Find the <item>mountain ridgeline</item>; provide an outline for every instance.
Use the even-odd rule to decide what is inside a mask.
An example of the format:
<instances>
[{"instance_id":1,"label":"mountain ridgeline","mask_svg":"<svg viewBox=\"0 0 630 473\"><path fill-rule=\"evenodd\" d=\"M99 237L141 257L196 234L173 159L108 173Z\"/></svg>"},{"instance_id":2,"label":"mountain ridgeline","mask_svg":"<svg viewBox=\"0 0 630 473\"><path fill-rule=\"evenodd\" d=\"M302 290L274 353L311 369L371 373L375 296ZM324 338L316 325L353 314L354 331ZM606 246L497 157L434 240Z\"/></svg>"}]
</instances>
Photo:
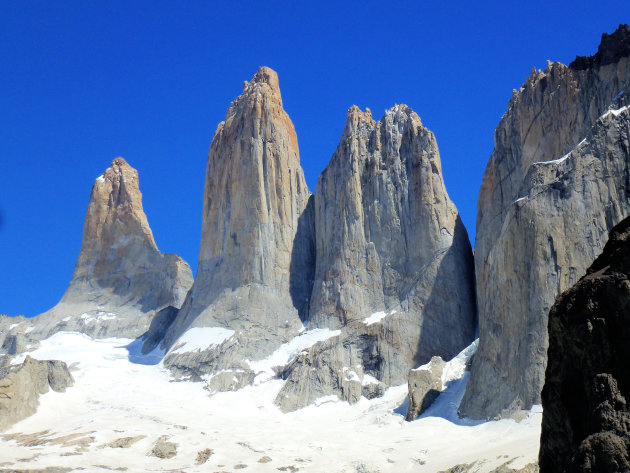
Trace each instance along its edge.
<instances>
[{"instance_id":1,"label":"mountain ridgeline","mask_svg":"<svg viewBox=\"0 0 630 473\"><path fill-rule=\"evenodd\" d=\"M630 212L630 28L623 24L614 34L604 36L595 56L577 58L570 66L550 61L545 71L533 71L519 90L515 90L495 133L495 146L480 187L474 256L465 228L446 190L435 136L408 105L393 105L377 122L369 109L350 108L339 142L312 195L304 178L295 128L283 105L277 73L262 66L229 107L210 144L203 203L201 247L196 278L181 257L159 252L142 207L137 172L120 157L95 182L88 206L82 247L69 288L57 307L33 319L0 317L0 351L12 356L58 331L81 331L93 337L136 338L134 356L144 363L161 361L175 379L205 382L210 392L233 390L274 379L284 380L275 402L284 411L296 410L329 395L350 402L381 395L388 387L408 382L409 371L438 356L447 361L472 344L476 331L480 339L459 414L478 419L509 416L540 402L547 359L547 324L549 311L557 295L578 281L604 246L609 231Z\"/></svg>"}]
</instances>

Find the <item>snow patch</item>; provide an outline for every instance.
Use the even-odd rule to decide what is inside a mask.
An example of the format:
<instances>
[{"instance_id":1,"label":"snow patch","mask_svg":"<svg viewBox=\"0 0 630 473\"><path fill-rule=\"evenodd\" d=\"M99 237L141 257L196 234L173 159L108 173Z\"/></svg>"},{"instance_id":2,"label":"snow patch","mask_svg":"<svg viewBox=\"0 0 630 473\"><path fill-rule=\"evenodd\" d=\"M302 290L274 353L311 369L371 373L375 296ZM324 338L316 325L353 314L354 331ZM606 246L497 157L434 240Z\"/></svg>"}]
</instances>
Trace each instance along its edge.
<instances>
[{"instance_id":1,"label":"snow patch","mask_svg":"<svg viewBox=\"0 0 630 473\"><path fill-rule=\"evenodd\" d=\"M103 183L101 182L105 182L105 179L103 174L96 178L97 181Z\"/></svg>"},{"instance_id":2,"label":"snow patch","mask_svg":"<svg viewBox=\"0 0 630 473\"><path fill-rule=\"evenodd\" d=\"M20 323L14 323L16 324L11 324L8 329L10 331L14 328L20 325Z\"/></svg>"},{"instance_id":3,"label":"snow patch","mask_svg":"<svg viewBox=\"0 0 630 473\"><path fill-rule=\"evenodd\" d=\"M186 331L177 341L175 345L176 349L172 350L171 353L185 353L206 350L219 345L229 338L235 333L234 330L228 329L221 327L195 327Z\"/></svg>"},{"instance_id":4,"label":"snow patch","mask_svg":"<svg viewBox=\"0 0 630 473\"><path fill-rule=\"evenodd\" d=\"M509 419L485 422L448 419L437 414L457 403L457 394L464 389L467 375L451 381L430 409L414 422L407 422L393 410L407 398L407 384L391 387L380 397L369 400L364 398L351 405L332 396L319 397L315 404L285 415L273 402L285 382L278 380L210 396L203 383L173 382L161 365L146 366L129 362L128 346L135 341L128 339L94 340L84 334L60 332L42 342L31 355L37 359L60 359L68 364L79 363L72 372L76 383L64 393L50 392L41 396L37 413L13 426L7 433L52 431L51 438L80 433L95 438L79 455L60 456L76 448L47 443L33 446L19 445L14 441L6 441L0 449L0 463L17 463L18 459L29 458L23 468L42 469L53 464L76 469L88 465L103 464L110 470L125 467L134 472L172 470L184 470L191 473L227 469L237 461L250 465L249 471L275 471L278 466L291 465L301 458L300 471L310 472L335 471L354 471L357 458L371 471L392 472L408 471L428 473L445 470L455 465L485 460L479 471L490 471L516 456L520 466L536 461L539 449L541 408L535 405L528 417L519 423ZM165 433L178 445L178 455L170 460L146 456L156 440ZM128 448L109 452L98 447L121 437L147 435L144 439ZM470 348L449 362L453 370L444 376L447 380L460 375ZM209 446L215 451L204 466L191 464L198 451ZM270 468L256 464L263 454L274 458Z\"/></svg>"},{"instance_id":5,"label":"snow patch","mask_svg":"<svg viewBox=\"0 0 630 473\"><path fill-rule=\"evenodd\" d=\"M366 325L370 325L379 322L384 318L397 312L395 311L397 310L393 310L388 313L383 311L376 312L372 314L363 321Z\"/></svg>"},{"instance_id":6,"label":"snow patch","mask_svg":"<svg viewBox=\"0 0 630 473\"><path fill-rule=\"evenodd\" d=\"M282 345L266 358L261 360L253 361L245 360L257 375L254 382L255 386L276 376L272 368L276 366L284 366L291 362L297 355L319 342L323 341L340 334L340 330L331 330L327 328L320 328L303 332L287 343Z\"/></svg>"},{"instance_id":7,"label":"snow patch","mask_svg":"<svg viewBox=\"0 0 630 473\"><path fill-rule=\"evenodd\" d=\"M363 387L364 386L376 384L380 384L380 381L374 377L366 373L365 372L361 383Z\"/></svg>"},{"instance_id":8,"label":"snow patch","mask_svg":"<svg viewBox=\"0 0 630 473\"><path fill-rule=\"evenodd\" d=\"M629 108L629 106L627 105L618 109L610 109L599 118L604 118L611 114L615 116L615 117L620 115L623 112Z\"/></svg>"}]
</instances>

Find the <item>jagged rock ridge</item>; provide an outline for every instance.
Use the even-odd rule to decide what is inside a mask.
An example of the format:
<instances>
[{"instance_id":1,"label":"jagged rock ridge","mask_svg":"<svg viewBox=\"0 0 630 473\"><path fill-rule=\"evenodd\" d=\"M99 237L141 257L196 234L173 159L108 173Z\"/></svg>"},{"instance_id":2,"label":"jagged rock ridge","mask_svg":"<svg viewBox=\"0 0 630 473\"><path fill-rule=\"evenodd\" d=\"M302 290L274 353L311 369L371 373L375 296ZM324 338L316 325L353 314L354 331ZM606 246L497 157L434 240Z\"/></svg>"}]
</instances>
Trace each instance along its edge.
<instances>
[{"instance_id":1,"label":"jagged rock ridge","mask_svg":"<svg viewBox=\"0 0 630 473\"><path fill-rule=\"evenodd\" d=\"M281 373L288 380L276 399L283 410L291 410L308 404L319 397L332 394L351 402L379 394L385 387L406 382L409 369L427 362L434 354L450 359L474 339L475 310L472 253L466 231L444 187L438 150L434 135L422 125L420 118L406 105L398 105L386 111L379 123L373 120L370 111L353 107L349 110L344 131L336 151L319 179L315 199L316 269L309 315L311 327L325 327L342 330L338 336L317 344L299 357Z\"/></svg>"},{"instance_id":2,"label":"jagged rock ridge","mask_svg":"<svg viewBox=\"0 0 630 473\"><path fill-rule=\"evenodd\" d=\"M626 88L630 79L630 58L623 48L612 53L610 48L604 48L612 62L587 69L571 68L558 63L549 63L546 71L533 71L521 89L515 92L495 133L495 149L488 164L479 194L475 254L479 319L479 349L473 363L470 381L461 408L463 414L477 419L505 415L540 402L546 359L547 335L547 314L557 294L573 284L603 246L608 232L629 210L627 175L628 171L627 112L622 110L628 99ZM629 34L626 26L615 32L615 44L626 44L618 38ZM608 113L609 107L620 112Z\"/></svg>"},{"instance_id":3,"label":"jagged rock ridge","mask_svg":"<svg viewBox=\"0 0 630 473\"><path fill-rule=\"evenodd\" d=\"M626 218L612 230L602 253L593 263L579 282L558 297L549 315L549 339L548 362L542 394L543 414L539 465L541 473L585 472L618 473L630 471L630 412L627 402L630 391L630 372L626 364L630 356L630 218Z\"/></svg>"}]
</instances>

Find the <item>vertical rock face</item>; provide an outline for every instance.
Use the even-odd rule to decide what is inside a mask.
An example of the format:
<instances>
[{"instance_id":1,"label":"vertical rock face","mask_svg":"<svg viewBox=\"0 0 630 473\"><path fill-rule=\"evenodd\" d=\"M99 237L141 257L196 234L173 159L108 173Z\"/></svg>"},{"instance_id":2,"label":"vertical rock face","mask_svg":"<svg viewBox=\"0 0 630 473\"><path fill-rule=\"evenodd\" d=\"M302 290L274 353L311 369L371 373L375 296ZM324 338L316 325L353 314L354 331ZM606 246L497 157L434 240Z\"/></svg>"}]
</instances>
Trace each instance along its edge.
<instances>
[{"instance_id":1,"label":"vertical rock face","mask_svg":"<svg viewBox=\"0 0 630 473\"><path fill-rule=\"evenodd\" d=\"M592 58L579 58L568 67L558 63L550 63L544 72L534 70L521 89L515 92L495 133L495 149L487 166L479 195L475 255L480 342L461 410L463 414L477 418L492 417L539 403L545 366L547 314L556 295L573 284L603 246L608 231L626 214L628 207L627 180L628 160L626 111L605 114L608 109L622 109L627 102L627 86L630 79L630 59L627 46L630 28L622 25L612 36L605 35L597 55Z\"/></svg>"},{"instance_id":2,"label":"vertical rock face","mask_svg":"<svg viewBox=\"0 0 630 473\"><path fill-rule=\"evenodd\" d=\"M276 340L297 334L303 326L300 317L306 317L314 264L313 215L311 197L300 166L297 137L292 122L283 108L277 74L272 70L263 66L244 87L243 92L229 107L225 121L219 124L213 138L209 153L205 188L201 246L197 276L191 291L171 330L167 335L165 345L169 346L188 329L198 327L223 327L243 333L242 347L249 346L240 356L244 357L265 356L276 344Z\"/></svg>"},{"instance_id":3,"label":"vertical rock face","mask_svg":"<svg viewBox=\"0 0 630 473\"><path fill-rule=\"evenodd\" d=\"M311 322L315 325L337 327L363 320L374 312L411 311L430 326L439 320L440 326L455 329L450 341L447 334L436 334L436 343L454 354L472 339L474 319L474 298L472 284L472 253L466 233L454 204L450 201L443 182L439 153L433 133L423 127L419 117L406 105L398 105L387 111L378 123L373 121L369 109L362 113L356 106L350 109L342 138L329 164L320 177L315 198L317 263L310 309ZM433 276L426 281L422 280L429 272Z\"/></svg>"},{"instance_id":4,"label":"vertical rock face","mask_svg":"<svg viewBox=\"0 0 630 473\"><path fill-rule=\"evenodd\" d=\"M558 297L549 315L549 339L548 362L542 394L543 414L539 465L541 473L584 472L618 473L630 471L630 412L627 401L630 391L630 372L627 364L630 357L630 218L627 218L614 228L602 253L593 263L583 278L570 289Z\"/></svg>"},{"instance_id":5,"label":"vertical rock face","mask_svg":"<svg viewBox=\"0 0 630 473\"><path fill-rule=\"evenodd\" d=\"M137 172L121 157L115 159L103 175L97 178L93 187L85 220L82 245L71 282L58 305L35 319L37 327L35 333L47 334L52 330L80 330L95 336L121 336L134 337L146 332L153 313L169 306L180 307L188 290L192 284L192 273L187 263L175 254L163 254L158 250L143 210Z\"/></svg>"},{"instance_id":6,"label":"vertical rock face","mask_svg":"<svg viewBox=\"0 0 630 473\"><path fill-rule=\"evenodd\" d=\"M311 348L283 372L287 381L276 401L284 411L302 407L320 396L333 394L351 402L366 394L366 387L374 383L386 386L406 382L409 369L427 362L434 354L450 359L471 342L474 334L475 308L472 252L466 231L444 187L438 150L433 133L423 127L418 115L405 105L398 105L387 111L379 123L373 120L369 111L363 112L356 107L350 108L342 138L329 164L319 179L315 199L316 269L309 314L311 326L343 329L339 336Z\"/></svg>"}]
</instances>

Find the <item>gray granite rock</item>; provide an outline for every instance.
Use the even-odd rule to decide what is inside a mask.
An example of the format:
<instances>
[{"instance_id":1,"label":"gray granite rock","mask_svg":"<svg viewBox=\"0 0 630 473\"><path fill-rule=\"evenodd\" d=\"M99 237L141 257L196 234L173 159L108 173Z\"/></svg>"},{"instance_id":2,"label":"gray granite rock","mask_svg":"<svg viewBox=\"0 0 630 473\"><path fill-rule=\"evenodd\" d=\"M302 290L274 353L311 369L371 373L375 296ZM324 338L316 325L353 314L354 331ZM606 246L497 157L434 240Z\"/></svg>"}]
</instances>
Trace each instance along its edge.
<instances>
[{"instance_id":1,"label":"gray granite rock","mask_svg":"<svg viewBox=\"0 0 630 473\"><path fill-rule=\"evenodd\" d=\"M409 388L409 406L406 418L407 421L412 421L418 418L436 400L443 388L442 375L446 363L439 357L433 357L429 363L417 369L414 369L409 372L408 390Z\"/></svg>"},{"instance_id":2,"label":"gray granite rock","mask_svg":"<svg viewBox=\"0 0 630 473\"><path fill-rule=\"evenodd\" d=\"M280 345L297 335L302 328L308 309L314 264L313 220L312 201L300 165L297 137L292 122L283 107L277 74L267 67L261 67L250 82L245 83L242 94L229 105L225 120L218 125L210 147L205 186L201 245L198 269L194 284L176 319L166 334L163 348L175 347L178 339L190 329L209 327L221 327L236 331L229 344L192 354L169 353L164 362L176 374L214 373L223 370L250 370L245 360L258 360L266 357Z\"/></svg>"},{"instance_id":3,"label":"gray granite rock","mask_svg":"<svg viewBox=\"0 0 630 473\"><path fill-rule=\"evenodd\" d=\"M558 63L549 63L545 71L533 71L521 89L515 92L495 133L495 149L488 164L479 194L475 256L479 318L479 348L472 366L471 376L460 410L463 415L478 418L505 416L540 402L546 359L547 335L547 314L557 294L575 282L602 248L609 230L628 213L628 155L627 112L607 113L608 108L622 108L628 101L627 85L630 78L630 59L621 48L613 61L587 68L568 67ZM619 29L620 35L630 35L628 27Z\"/></svg>"},{"instance_id":4,"label":"gray granite rock","mask_svg":"<svg viewBox=\"0 0 630 473\"><path fill-rule=\"evenodd\" d=\"M356 402L362 394L375 395L385 387L406 382L409 369L427 362L434 354L450 359L471 342L474 334L475 308L472 254L466 231L444 187L438 150L434 135L423 126L418 115L405 105L398 105L387 111L379 122L374 121L369 110L350 109L344 131L336 151L319 179L315 199L316 269L309 314L309 326L341 329L339 336L317 344L295 359L281 374L287 381L275 400L284 411L305 406L320 397L333 395L350 402Z\"/></svg>"},{"instance_id":5,"label":"gray granite rock","mask_svg":"<svg viewBox=\"0 0 630 473\"><path fill-rule=\"evenodd\" d=\"M27 356L21 364L0 368L0 431L5 430L17 422L35 413L39 404L39 396L51 390L58 392L65 392L66 387L72 386L74 382L73 378L64 362L56 360L49 360L41 361Z\"/></svg>"},{"instance_id":6,"label":"gray granite rock","mask_svg":"<svg viewBox=\"0 0 630 473\"><path fill-rule=\"evenodd\" d=\"M137 171L119 157L115 159L103 175L97 178L92 189L85 220L82 245L72 279L61 301L50 310L34 318L24 321L30 328L27 338L33 341L41 340L58 331L78 331L97 338L116 337L134 338L143 334L149 329L152 320L156 313L167 307L180 307L188 290L192 284L192 273L188 264L175 254L162 254L157 247L143 209Z\"/></svg>"}]
</instances>

